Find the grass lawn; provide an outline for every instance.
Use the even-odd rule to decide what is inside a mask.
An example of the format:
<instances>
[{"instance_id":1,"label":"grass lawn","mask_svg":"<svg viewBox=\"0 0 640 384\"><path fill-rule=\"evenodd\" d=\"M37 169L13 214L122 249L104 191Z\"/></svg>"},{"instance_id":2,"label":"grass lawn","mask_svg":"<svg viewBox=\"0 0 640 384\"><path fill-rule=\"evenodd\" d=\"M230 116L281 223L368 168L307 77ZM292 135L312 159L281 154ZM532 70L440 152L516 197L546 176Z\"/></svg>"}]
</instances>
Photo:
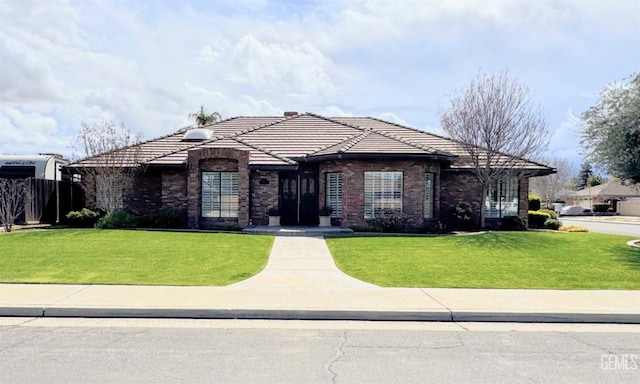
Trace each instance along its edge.
<instances>
[{"instance_id":1,"label":"grass lawn","mask_svg":"<svg viewBox=\"0 0 640 384\"><path fill-rule=\"evenodd\" d=\"M371 236L336 238L327 239L328 245L339 268L346 273L359 279L383 286L407 287L520 288L571 289L640 289L640 250L627 246L625 242L634 239L630 237L592 233L519 232L494 232L465 236Z\"/></svg>"},{"instance_id":2,"label":"grass lawn","mask_svg":"<svg viewBox=\"0 0 640 384\"><path fill-rule=\"evenodd\" d=\"M161 231L77 229L53 229L41 231L26 231L0 235L0 282L111 284L174 285L225 285L242 280L254 275L263 269L267 262L273 241L273 237L235 234L167 232Z\"/></svg>"}]
</instances>

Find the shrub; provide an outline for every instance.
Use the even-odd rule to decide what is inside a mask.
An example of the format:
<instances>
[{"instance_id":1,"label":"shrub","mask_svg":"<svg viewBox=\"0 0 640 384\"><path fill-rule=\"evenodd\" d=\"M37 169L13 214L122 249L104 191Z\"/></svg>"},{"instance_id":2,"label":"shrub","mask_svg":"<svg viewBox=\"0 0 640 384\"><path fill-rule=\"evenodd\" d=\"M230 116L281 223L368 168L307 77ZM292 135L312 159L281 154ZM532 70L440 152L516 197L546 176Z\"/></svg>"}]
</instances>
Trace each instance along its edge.
<instances>
[{"instance_id":1,"label":"shrub","mask_svg":"<svg viewBox=\"0 0 640 384\"><path fill-rule=\"evenodd\" d=\"M159 210L153 211L141 219L139 224L143 227L154 228L180 228L182 225L182 215L180 211L174 210L166 210Z\"/></svg>"},{"instance_id":2,"label":"shrub","mask_svg":"<svg viewBox=\"0 0 640 384\"><path fill-rule=\"evenodd\" d=\"M72 226L83 227L93 227L99 219L105 215L104 211L98 209L96 210L92 210L84 207L81 211L73 211L69 212L66 216L66 223Z\"/></svg>"},{"instance_id":3,"label":"shrub","mask_svg":"<svg viewBox=\"0 0 640 384\"><path fill-rule=\"evenodd\" d=\"M548 213L551 219L557 220L558 219L558 215L557 214L554 210L550 209L541 209L537 212L541 212Z\"/></svg>"},{"instance_id":4,"label":"shrub","mask_svg":"<svg viewBox=\"0 0 640 384\"><path fill-rule=\"evenodd\" d=\"M506 216L502 219L500 229L506 231L527 231L527 219L523 217L517 216Z\"/></svg>"},{"instance_id":5,"label":"shrub","mask_svg":"<svg viewBox=\"0 0 640 384\"><path fill-rule=\"evenodd\" d=\"M561 225L560 221L559 220L550 218L551 219L547 219L544 223L544 228L555 230L559 230L558 229Z\"/></svg>"},{"instance_id":6,"label":"shrub","mask_svg":"<svg viewBox=\"0 0 640 384\"><path fill-rule=\"evenodd\" d=\"M463 230L465 231L474 229L474 225L473 214L470 206L464 203L458 203L453 210L452 217L451 227L455 230Z\"/></svg>"},{"instance_id":7,"label":"shrub","mask_svg":"<svg viewBox=\"0 0 640 384\"><path fill-rule=\"evenodd\" d=\"M384 208L375 211L375 218L371 219L367 219L367 222L373 226L377 231L382 232L400 232L403 230L406 219L401 210L397 209Z\"/></svg>"},{"instance_id":8,"label":"shrub","mask_svg":"<svg viewBox=\"0 0 640 384\"><path fill-rule=\"evenodd\" d=\"M111 212L97 221L96 228L105 229L132 228L137 227L137 218L132 214L123 210L119 211Z\"/></svg>"},{"instance_id":9,"label":"shrub","mask_svg":"<svg viewBox=\"0 0 640 384\"><path fill-rule=\"evenodd\" d=\"M545 221L546 221L551 218L549 214L545 212L533 211L529 210L531 211L528 211L528 224L529 228L543 228L544 226Z\"/></svg>"},{"instance_id":10,"label":"shrub","mask_svg":"<svg viewBox=\"0 0 640 384\"><path fill-rule=\"evenodd\" d=\"M570 232L589 232L589 229L585 227L577 226L572 226L564 227L566 226L562 226L558 229L561 231Z\"/></svg>"},{"instance_id":11,"label":"shrub","mask_svg":"<svg viewBox=\"0 0 640 384\"><path fill-rule=\"evenodd\" d=\"M538 211L541 207L541 199L540 197L536 195L531 194L528 196L529 206L528 210L531 211Z\"/></svg>"},{"instance_id":12,"label":"shrub","mask_svg":"<svg viewBox=\"0 0 640 384\"><path fill-rule=\"evenodd\" d=\"M610 207L610 205L605 203L596 203L598 204L593 204L592 208L593 212L607 212L607 211Z\"/></svg>"}]
</instances>

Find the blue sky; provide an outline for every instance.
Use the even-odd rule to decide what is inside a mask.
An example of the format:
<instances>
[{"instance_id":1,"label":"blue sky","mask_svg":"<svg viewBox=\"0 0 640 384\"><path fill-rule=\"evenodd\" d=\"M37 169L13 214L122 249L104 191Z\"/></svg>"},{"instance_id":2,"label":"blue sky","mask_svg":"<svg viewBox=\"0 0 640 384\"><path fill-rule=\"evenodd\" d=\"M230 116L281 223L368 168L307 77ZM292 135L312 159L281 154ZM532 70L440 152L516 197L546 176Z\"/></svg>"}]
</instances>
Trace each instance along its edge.
<instances>
[{"instance_id":1,"label":"blue sky","mask_svg":"<svg viewBox=\"0 0 640 384\"><path fill-rule=\"evenodd\" d=\"M508 68L512 76L532 89L545 112L552 140L548 153L580 163L579 129L574 117L596 102L598 90L607 84L620 81L640 69L640 0L528 0L440 1L418 0L343 0L309 1L229 0L212 1L0 0L0 154L70 153L68 146L78 132L78 123L112 119L149 139L175 131L190 123L187 116L202 104L210 111L218 111L225 118L241 115L279 115L289 110L327 115L362 115L378 117L440 134L439 113L455 90L468 84L480 70L491 74Z\"/></svg>"}]
</instances>

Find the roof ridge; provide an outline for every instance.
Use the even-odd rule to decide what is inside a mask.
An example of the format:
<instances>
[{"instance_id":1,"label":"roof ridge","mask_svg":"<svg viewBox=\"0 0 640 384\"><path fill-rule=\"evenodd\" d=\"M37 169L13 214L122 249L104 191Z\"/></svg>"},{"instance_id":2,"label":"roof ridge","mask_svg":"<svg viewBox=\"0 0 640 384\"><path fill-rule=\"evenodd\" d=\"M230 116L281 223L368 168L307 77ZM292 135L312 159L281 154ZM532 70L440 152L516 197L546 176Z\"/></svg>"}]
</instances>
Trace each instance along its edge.
<instances>
[{"instance_id":1,"label":"roof ridge","mask_svg":"<svg viewBox=\"0 0 640 384\"><path fill-rule=\"evenodd\" d=\"M360 133L347 140L344 140L348 142L338 150L339 153L343 153L347 151L370 135L372 131L371 129L365 129Z\"/></svg>"},{"instance_id":2,"label":"roof ridge","mask_svg":"<svg viewBox=\"0 0 640 384\"><path fill-rule=\"evenodd\" d=\"M430 146L420 143L415 142L406 138L400 137L391 133L378 129L373 129L374 132L388 138L402 143L433 154L437 154L445 156L458 157L452 153L438 150Z\"/></svg>"},{"instance_id":3,"label":"roof ridge","mask_svg":"<svg viewBox=\"0 0 640 384\"><path fill-rule=\"evenodd\" d=\"M228 137L228 139L230 139L254 149L255 149L268 155L288 163L291 164L296 164L298 163L293 160L288 158L277 154L273 152L247 142L238 137Z\"/></svg>"}]
</instances>

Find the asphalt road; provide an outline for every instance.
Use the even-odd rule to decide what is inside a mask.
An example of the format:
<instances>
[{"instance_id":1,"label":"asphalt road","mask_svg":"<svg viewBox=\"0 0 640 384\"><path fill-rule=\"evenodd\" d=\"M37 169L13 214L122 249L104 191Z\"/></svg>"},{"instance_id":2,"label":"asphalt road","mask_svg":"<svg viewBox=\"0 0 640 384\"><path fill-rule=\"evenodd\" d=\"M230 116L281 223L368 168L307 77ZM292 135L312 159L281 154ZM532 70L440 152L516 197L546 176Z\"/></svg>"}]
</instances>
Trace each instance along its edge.
<instances>
[{"instance_id":1,"label":"asphalt road","mask_svg":"<svg viewBox=\"0 0 640 384\"><path fill-rule=\"evenodd\" d=\"M0 382L6 383L320 383L640 383L640 325L622 325L427 323L256 321L81 319L34 319L0 318Z\"/></svg>"},{"instance_id":2,"label":"asphalt road","mask_svg":"<svg viewBox=\"0 0 640 384\"><path fill-rule=\"evenodd\" d=\"M560 217L560 220L564 226L583 226L588 228L592 232L604 233L621 235L634 236L638 237L640 240L640 223L624 223L600 221L591 219L573 219L569 217Z\"/></svg>"}]
</instances>

